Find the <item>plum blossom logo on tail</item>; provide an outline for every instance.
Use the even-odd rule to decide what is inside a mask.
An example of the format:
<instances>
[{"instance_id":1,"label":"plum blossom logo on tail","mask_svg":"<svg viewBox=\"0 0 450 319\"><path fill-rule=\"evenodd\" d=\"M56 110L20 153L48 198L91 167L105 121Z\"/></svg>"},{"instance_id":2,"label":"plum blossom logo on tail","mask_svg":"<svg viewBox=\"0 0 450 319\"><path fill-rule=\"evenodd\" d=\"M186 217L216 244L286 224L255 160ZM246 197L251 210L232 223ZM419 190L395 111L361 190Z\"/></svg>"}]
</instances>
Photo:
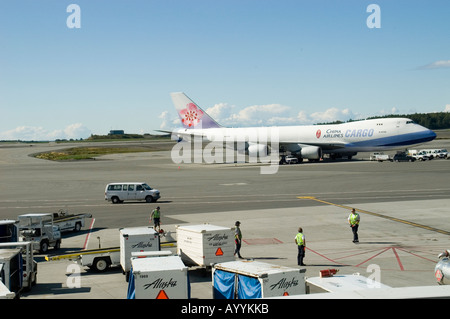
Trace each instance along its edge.
<instances>
[{"instance_id":1,"label":"plum blossom logo on tail","mask_svg":"<svg viewBox=\"0 0 450 319\"><path fill-rule=\"evenodd\" d=\"M204 114L202 110L197 107L194 103L189 103L186 108L179 111L179 114L182 122L184 126L189 127L195 127L201 120Z\"/></svg>"}]
</instances>

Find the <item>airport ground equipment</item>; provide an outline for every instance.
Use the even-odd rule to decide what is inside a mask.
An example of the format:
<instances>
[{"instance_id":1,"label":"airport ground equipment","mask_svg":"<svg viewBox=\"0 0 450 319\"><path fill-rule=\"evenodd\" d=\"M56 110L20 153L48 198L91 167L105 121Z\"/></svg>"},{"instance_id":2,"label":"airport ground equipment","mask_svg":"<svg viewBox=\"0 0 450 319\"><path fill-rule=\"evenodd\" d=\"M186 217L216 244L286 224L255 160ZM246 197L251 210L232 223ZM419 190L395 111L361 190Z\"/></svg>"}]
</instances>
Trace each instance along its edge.
<instances>
[{"instance_id":1,"label":"airport ground equipment","mask_svg":"<svg viewBox=\"0 0 450 319\"><path fill-rule=\"evenodd\" d=\"M32 244L31 242L11 242L7 243L0 243L0 251L4 249L19 249L22 255L21 260L22 258L22 287L27 291L31 290L32 286L36 285L37 279L37 263L34 259Z\"/></svg>"},{"instance_id":2,"label":"airport ground equipment","mask_svg":"<svg viewBox=\"0 0 450 319\"><path fill-rule=\"evenodd\" d=\"M122 270L126 277L126 281L128 281L130 269L131 269L131 257L133 252L160 251L160 238L157 232L150 226L142 226L140 227L135 227L123 228L119 229L120 236L120 262Z\"/></svg>"},{"instance_id":3,"label":"airport ground equipment","mask_svg":"<svg viewBox=\"0 0 450 319\"><path fill-rule=\"evenodd\" d=\"M324 276L323 274L324 270L320 270L320 277L312 277L306 278L307 289L307 293L333 293L352 292L370 289L385 289L390 287L381 283L360 275L361 274L341 275L336 275ZM327 269L324 271L329 271L333 269Z\"/></svg>"},{"instance_id":4,"label":"airport ground equipment","mask_svg":"<svg viewBox=\"0 0 450 319\"><path fill-rule=\"evenodd\" d=\"M18 221L14 220L0 220L0 243L7 242L17 242L18 240Z\"/></svg>"},{"instance_id":5,"label":"airport ground equipment","mask_svg":"<svg viewBox=\"0 0 450 319\"><path fill-rule=\"evenodd\" d=\"M195 225L177 226L176 230L177 236L177 253L182 259L185 264L189 266L198 266L208 268L213 264L234 260L234 228L205 224Z\"/></svg>"},{"instance_id":6,"label":"airport ground equipment","mask_svg":"<svg viewBox=\"0 0 450 319\"><path fill-rule=\"evenodd\" d=\"M46 253L50 247L54 247L54 249L59 249L61 244L61 233L59 227L54 225L53 215L49 213L31 213L18 216L19 226L20 241L28 241L33 243L33 249L38 250L42 253Z\"/></svg>"},{"instance_id":7,"label":"airport ground equipment","mask_svg":"<svg viewBox=\"0 0 450 319\"><path fill-rule=\"evenodd\" d=\"M68 231L73 231L77 232L81 230L81 228L85 226L85 218L92 218L92 214L86 213L74 214L70 214L61 210L57 213L53 213L53 222L55 226L58 226L61 232Z\"/></svg>"},{"instance_id":8,"label":"airport ground equipment","mask_svg":"<svg viewBox=\"0 0 450 319\"><path fill-rule=\"evenodd\" d=\"M161 196L161 194L159 190L151 188L147 183L141 182L124 182L122 183L111 183L106 185L105 192L105 200L110 201L114 204L121 203L126 200L139 201L145 201L148 203L156 202Z\"/></svg>"},{"instance_id":9,"label":"airport ground equipment","mask_svg":"<svg viewBox=\"0 0 450 319\"><path fill-rule=\"evenodd\" d=\"M375 152L370 155L370 160L373 161L383 162L384 161L392 161L392 159L389 154L385 154L382 152Z\"/></svg>"},{"instance_id":10,"label":"airport ground equipment","mask_svg":"<svg viewBox=\"0 0 450 319\"><path fill-rule=\"evenodd\" d=\"M188 269L179 256L142 257L140 258L131 258L131 269L128 286L127 299L186 299L190 298L190 286L188 276Z\"/></svg>"},{"instance_id":11,"label":"airport ground equipment","mask_svg":"<svg viewBox=\"0 0 450 319\"><path fill-rule=\"evenodd\" d=\"M65 259L76 260L78 264L88 267L96 271L102 272L107 270L111 266L120 266L120 247L111 247L109 248L103 248L86 250L82 250L54 256L47 256L44 258L48 261L53 261Z\"/></svg>"},{"instance_id":12,"label":"airport ground equipment","mask_svg":"<svg viewBox=\"0 0 450 319\"><path fill-rule=\"evenodd\" d=\"M436 264L435 269L435 276L438 284L441 285L449 285L450 283L450 260L449 256L450 254L448 250L447 251L439 255L439 262Z\"/></svg>"},{"instance_id":13,"label":"airport ground equipment","mask_svg":"<svg viewBox=\"0 0 450 319\"><path fill-rule=\"evenodd\" d=\"M0 280L5 287L10 292L15 294L15 296L19 296L23 288L23 276L22 272L23 266L23 261L21 251L20 249L0 249ZM4 294L8 295L8 292L4 291Z\"/></svg>"},{"instance_id":14,"label":"airport ground equipment","mask_svg":"<svg viewBox=\"0 0 450 319\"><path fill-rule=\"evenodd\" d=\"M213 299L245 299L264 298L282 296L306 294L305 275L305 269L301 269L275 265L251 260L238 261L234 261L215 264L212 269L212 277Z\"/></svg>"}]
</instances>

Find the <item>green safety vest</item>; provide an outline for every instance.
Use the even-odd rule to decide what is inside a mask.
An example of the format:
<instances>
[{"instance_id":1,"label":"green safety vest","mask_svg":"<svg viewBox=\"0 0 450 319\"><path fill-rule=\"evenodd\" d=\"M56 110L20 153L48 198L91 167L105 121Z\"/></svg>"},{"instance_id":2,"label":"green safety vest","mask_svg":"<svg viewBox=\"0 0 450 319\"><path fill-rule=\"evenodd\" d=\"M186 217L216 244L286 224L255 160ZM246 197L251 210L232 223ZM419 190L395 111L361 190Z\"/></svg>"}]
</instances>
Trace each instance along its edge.
<instances>
[{"instance_id":1,"label":"green safety vest","mask_svg":"<svg viewBox=\"0 0 450 319\"><path fill-rule=\"evenodd\" d=\"M159 211L155 209L154 211L153 209L153 218L160 218L160 211Z\"/></svg>"},{"instance_id":2,"label":"green safety vest","mask_svg":"<svg viewBox=\"0 0 450 319\"><path fill-rule=\"evenodd\" d=\"M350 214L350 223L353 225L357 224L360 222L356 219L360 216L356 213L354 214Z\"/></svg>"},{"instance_id":3,"label":"green safety vest","mask_svg":"<svg viewBox=\"0 0 450 319\"><path fill-rule=\"evenodd\" d=\"M302 233L298 233L296 236L297 245L301 246L304 245L303 239L303 235Z\"/></svg>"}]
</instances>

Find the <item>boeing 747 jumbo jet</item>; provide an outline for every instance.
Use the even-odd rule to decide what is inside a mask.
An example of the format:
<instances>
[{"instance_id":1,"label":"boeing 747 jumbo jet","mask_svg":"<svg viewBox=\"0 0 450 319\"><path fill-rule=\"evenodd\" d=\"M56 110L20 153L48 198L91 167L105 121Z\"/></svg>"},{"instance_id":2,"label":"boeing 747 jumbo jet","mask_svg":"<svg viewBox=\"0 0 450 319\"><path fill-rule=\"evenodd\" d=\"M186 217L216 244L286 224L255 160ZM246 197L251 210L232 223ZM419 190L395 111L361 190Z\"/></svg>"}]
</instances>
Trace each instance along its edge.
<instances>
[{"instance_id":1,"label":"boeing 747 jumbo jet","mask_svg":"<svg viewBox=\"0 0 450 319\"><path fill-rule=\"evenodd\" d=\"M319 160L324 154L328 154L332 158L346 157L350 158L360 152L366 152L386 150L427 142L435 139L436 135L433 131L421 126L406 118L389 118L364 120L340 124L292 126L229 128L221 126L189 98L183 92L171 93L172 99L181 120L183 128L171 132L173 137L179 140L191 141L198 137L203 141L222 142L228 146L230 145L241 152L245 151L250 156L259 156L273 152L279 154L289 152L300 160L306 159L311 160Z\"/></svg>"}]
</instances>

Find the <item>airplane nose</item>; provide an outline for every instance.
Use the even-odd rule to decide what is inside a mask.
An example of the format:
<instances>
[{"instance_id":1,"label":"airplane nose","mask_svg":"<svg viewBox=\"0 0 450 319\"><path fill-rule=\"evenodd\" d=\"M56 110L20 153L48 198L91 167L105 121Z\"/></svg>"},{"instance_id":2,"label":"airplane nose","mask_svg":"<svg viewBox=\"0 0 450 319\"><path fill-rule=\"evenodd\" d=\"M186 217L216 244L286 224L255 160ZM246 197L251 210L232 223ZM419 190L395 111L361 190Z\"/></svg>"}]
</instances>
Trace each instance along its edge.
<instances>
[{"instance_id":1,"label":"airplane nose","mask_svg":"<svg viewBox=\"0 0 450 319\"><path fill-rule=\"evenodd\" d=\"M436 134L434 131L427 129L425 133L427 140L427 141L431 141L435 139L437 135Z\"/></svg>"}]
</instances>

